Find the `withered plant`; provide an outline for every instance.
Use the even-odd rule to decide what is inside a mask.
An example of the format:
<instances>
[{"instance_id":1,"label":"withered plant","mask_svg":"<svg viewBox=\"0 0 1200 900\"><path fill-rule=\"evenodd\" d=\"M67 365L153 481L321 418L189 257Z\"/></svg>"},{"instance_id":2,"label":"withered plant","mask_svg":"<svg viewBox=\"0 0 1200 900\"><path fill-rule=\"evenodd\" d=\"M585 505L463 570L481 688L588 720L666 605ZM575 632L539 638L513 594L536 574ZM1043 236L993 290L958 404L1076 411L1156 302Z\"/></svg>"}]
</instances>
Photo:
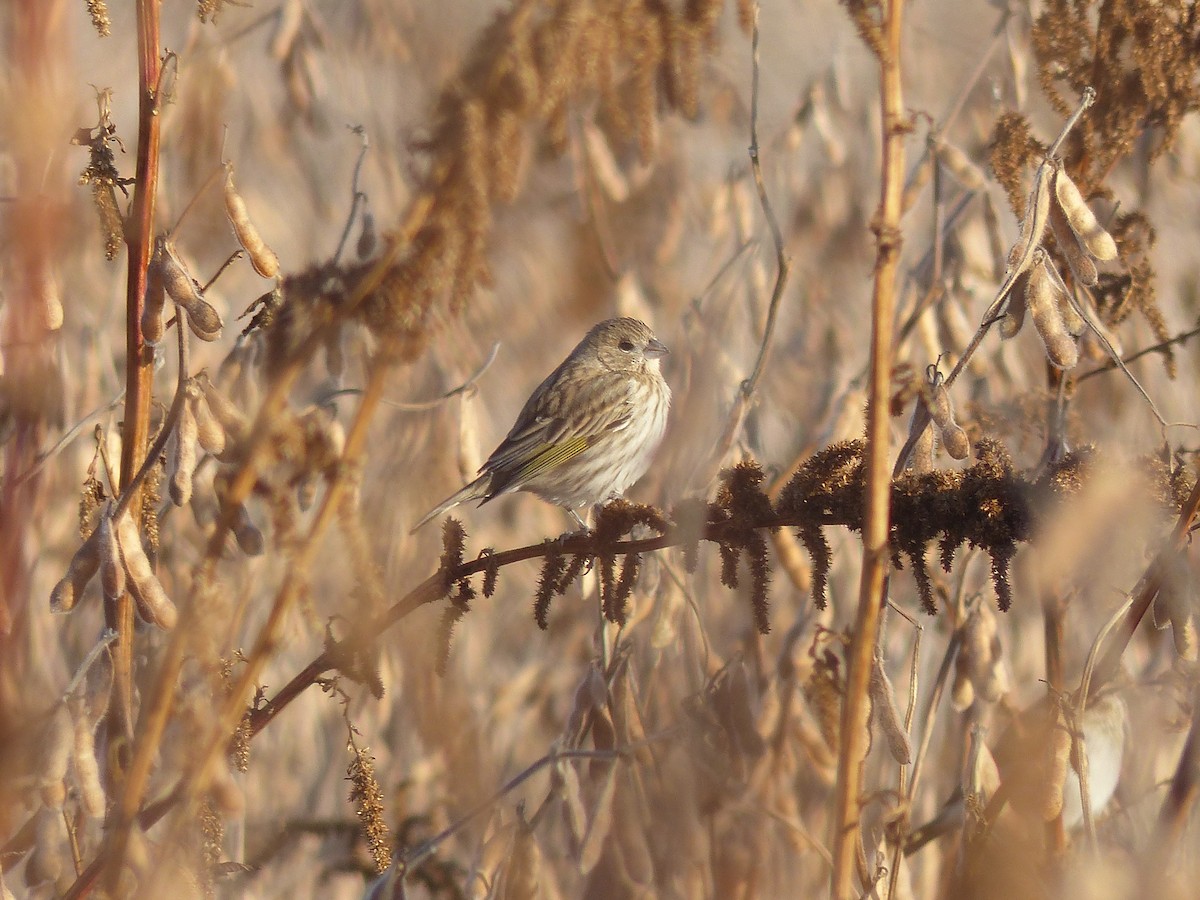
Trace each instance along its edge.
<instances>
[{"instance_id":1,"label":"withered plant","mask_svg":"<svg viewBox=\"0 0 1200 900\"><path fill-rule=\"evenodd\" d=\"M8 69L0 75L0 323L0 897L925 897L1186 896L1197 875L1197 597L1189 538L1200 503L1195 461L1196 224L1200 27L1192 2L925 3L844 0L841 10L760 8L753 1L513 0L500 8L378 0L333 7L305 0L255 6L16 2L0 18ZM422 511L474 472L538 381L592 323L617 314L645 318L666 344L674 404L667 437L643 483L595 510L585 532L528 494L462 511L410 536Z\"/></svg>"}]
</instances>

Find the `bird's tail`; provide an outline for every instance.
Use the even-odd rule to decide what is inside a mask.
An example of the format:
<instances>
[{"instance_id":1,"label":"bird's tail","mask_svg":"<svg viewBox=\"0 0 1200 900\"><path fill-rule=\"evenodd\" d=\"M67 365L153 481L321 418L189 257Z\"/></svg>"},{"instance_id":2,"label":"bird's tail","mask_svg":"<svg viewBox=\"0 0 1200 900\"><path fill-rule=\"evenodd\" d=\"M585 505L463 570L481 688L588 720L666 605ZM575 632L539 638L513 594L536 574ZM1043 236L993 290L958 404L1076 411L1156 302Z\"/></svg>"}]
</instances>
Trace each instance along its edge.
<instances>
[{"instance_id":1,"label":"bird's tail","mask_svg":"<svg viewBox=\"0 0 1200 900\"><path fill-rule=\"evenodd\" d=\"M484 474L468 484L449 497L418 521L411 530L410 534L414 533L431 520L439 516L448 510L462 503L486 497L488 493L490 481L490 474Z\"/></svg>"}]
</instances>

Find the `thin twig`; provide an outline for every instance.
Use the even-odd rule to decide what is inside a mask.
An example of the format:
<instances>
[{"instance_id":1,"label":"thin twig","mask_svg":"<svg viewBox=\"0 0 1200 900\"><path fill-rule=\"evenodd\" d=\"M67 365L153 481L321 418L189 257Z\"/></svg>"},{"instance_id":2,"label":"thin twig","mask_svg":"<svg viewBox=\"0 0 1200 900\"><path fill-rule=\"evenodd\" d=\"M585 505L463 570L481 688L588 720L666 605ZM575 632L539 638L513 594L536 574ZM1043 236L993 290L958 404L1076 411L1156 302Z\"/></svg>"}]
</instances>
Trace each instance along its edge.
<instances>
[{"instance_id":1,"label":"thin twig","mask_svg":"<svg viewBox=\"0 0 1200 900\"><path fill-rule=\"evenodd\" d=\"M1127 365L1144 356L1161 351L1175 345L1181 344L1200 334L1200 326L1176 335L1168 339L1142 349L1121 358L1120 362ZM1098 375L1115 370L1120 367L1117 362L1110 360L1108 363L1077 376L1076 384Z\"/></svg>"},{"instance_id":2,"label":"thin twig","mask_svg":"<svg viewBox=\"0 0 1200 900\"><path fill-rule=\"evenodd\" d=\"M33 477L53 458L74 440L83 427L96 417L113 410L121 403L125 396L125 391L123 388L111 401L94 409L74 424L49 448L42 453L31 467L15 479L16 484L22 483Z\"/></svg>"},{"instance_id":3,"label":"thin twig","mask_svg":"<svg viewBox=\"0 0 1200 900\"><path fill-rule=\"evenodd\" d=\"M404 402L381 398L380 403L389 407L410 412L426 411L437 407L456 396L466 393L474 393L478 381L496 359L501 343L495 342L486 358L476 371L468 377L465 381L436 398L430 400L417 402ZM317 403L321 405L339 396L348 395L360 395L364 392L359 388L344 388L329 392L319 397Z\"/></svg>"},{"instance_id":4,"label":"thin twig","mask_svg":"<svg viewBox=\"0 0 1200 900\"><path fill-rule=\"evenodd\" d=\"M369 137L364 126L360 125L349 126L351 132L360 136L361 140L361 145L352 176L352 204L342 234L331 262L334 266L338 263L347 243L360 206L366 199L366 195L360 189L359 185L362 167L369 148Z\"/></svg>"},{"instance_id":5,"label":"thin twig","mask_svg":"<svg viewBox=\"0 0 1200 900\"><path fill-rule=\"evenodd\" d=\"M749 377L742 382L727 419L725 428L715 445L710 458L715 462L723 458L735 441L744 421L746 412L765 370L768 361L779 308L790 272L790 260L786 255L782 232L767 194L760 158L757 127L758 117L760 66L759 47L759 5L754 6L752 37L752 72L749 158L760 205L772 236L776 257L777 272L768 308L767 317L755 364Z\"/></svg>"}]
</instances>

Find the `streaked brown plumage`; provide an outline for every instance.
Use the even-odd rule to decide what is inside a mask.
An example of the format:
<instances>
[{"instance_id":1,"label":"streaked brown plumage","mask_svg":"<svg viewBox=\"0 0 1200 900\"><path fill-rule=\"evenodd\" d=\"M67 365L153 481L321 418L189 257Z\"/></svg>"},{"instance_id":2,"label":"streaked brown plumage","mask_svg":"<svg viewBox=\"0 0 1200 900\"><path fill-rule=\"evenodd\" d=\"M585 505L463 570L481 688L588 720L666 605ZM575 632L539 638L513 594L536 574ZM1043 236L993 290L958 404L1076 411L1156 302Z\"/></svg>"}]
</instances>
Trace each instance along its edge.
<instances>
[{"instance_id":1,"label":"streaked brown plumage","mask_svg":"<svg viewBox=\"0 0 1200 900\"><path fill-rule=\"evenodd\" d=\"M598 504L621 494L645 472L665 430L671 393L661 373L660 358L668 352L646 324L634 318L617 318L598 323L531 395L509 433L480 469L481 474L420 520L413 530L458 504L472 500L488 501L507 492L529 491L568 510L579 521L575 508Z\"/></svg>"}]
</instances>

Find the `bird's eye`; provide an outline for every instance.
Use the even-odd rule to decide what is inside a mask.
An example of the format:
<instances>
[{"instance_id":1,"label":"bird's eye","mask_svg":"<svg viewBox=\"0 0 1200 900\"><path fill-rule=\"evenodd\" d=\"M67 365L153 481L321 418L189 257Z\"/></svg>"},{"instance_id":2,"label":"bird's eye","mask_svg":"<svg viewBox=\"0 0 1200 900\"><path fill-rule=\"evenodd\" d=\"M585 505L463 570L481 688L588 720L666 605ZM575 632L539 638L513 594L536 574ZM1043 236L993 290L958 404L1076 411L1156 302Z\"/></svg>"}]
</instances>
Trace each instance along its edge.
<instances>
[{"instance_id":1,"label":"bird's eye","mask_svg":"<svg viewBox=\"0 0 1200 900\"><path fill-rule=\"evenodd\" d=\"M620 350L627 352L634 350L634 345L631 341L627 340L622 340L618 345Z\"/></svg>"}]
</instances>

